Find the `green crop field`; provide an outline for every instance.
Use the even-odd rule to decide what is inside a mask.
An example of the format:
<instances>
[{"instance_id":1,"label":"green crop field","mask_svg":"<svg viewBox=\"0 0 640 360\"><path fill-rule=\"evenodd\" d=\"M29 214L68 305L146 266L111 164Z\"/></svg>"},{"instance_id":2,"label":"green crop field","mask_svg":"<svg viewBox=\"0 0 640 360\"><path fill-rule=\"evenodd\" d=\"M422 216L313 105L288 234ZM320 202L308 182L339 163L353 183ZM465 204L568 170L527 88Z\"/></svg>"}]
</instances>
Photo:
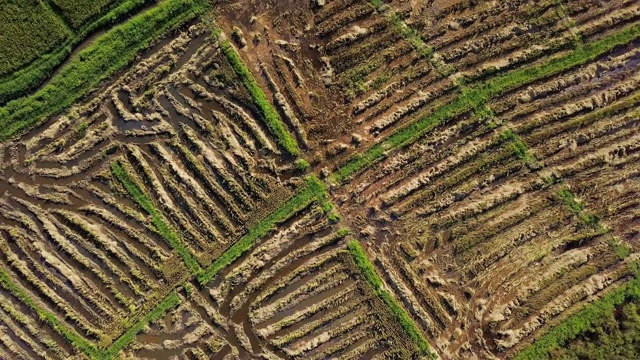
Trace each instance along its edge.
<instances>
[{"instance_id":1,"label":"green crop field","mask_svg":"<svg viewBox=\"0 0 640 360\"><path fill-rule=\"evenodd\" d=\"M26 65L60 44L71 34L62 21L40 0L1 0L0 5L0 50L0 77L7 75Z\"/></svg>"},{"instance_id":2,"label":"green crop field","mask_svg":"<svg viewBox=\"0 0 640 360\"><path fill-rule=\"evenodd\" d=\"M59 8L64 18L73 28L77 28L84 24L88 20L97 15L106 11L110 7L115 4L123 1L119 0L52 0L52 3L58 8Z\"/></svg>"}]
</instances>

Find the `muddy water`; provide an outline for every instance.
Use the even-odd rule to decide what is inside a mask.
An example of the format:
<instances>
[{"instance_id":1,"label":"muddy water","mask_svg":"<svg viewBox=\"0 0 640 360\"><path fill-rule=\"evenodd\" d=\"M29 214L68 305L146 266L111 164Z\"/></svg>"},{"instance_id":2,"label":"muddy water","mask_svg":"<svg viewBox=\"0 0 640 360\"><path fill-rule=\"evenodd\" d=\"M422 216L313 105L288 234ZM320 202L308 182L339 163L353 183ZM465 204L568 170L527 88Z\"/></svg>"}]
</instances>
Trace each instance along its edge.
<instances>
[{"instance_id":1,"label":"muddy water","mask_svg":"<svg viewBox=\"0 0 640 360\"><path fill-rule=\"evenodd\" d=\"M176 159L172 166L166 166L166 168L170 169L174 167L179 171L189 175L197 183L201 186L206 193L210 195L209 199L212 201L215 206L226 218L230 220L232 224L237 225L237 222L233 220L230 209L217 197L212 195L212 191L207 184L203 183L198 177L193 174L180 159L180 155L173 151L167 145L167 150L170 155ZM197 129L197 128L193 121L177 113L165 95L159 98L161 105L170 113L170 122L176 124L176 130L180 128L177 124L182 123L188 124L193 129ZM159 157L155 155L153 151L149 151L152 155L153 161L156 164L161 161ZM162 180L162 175L154 169L158 178ZM180 183L179 177L174 178Z\"/></svg>"},{"instance_id":2,"label":"muddy water","mask_svg":"<svg viewBox=\"0 0 640 360\"><path fill-rule=\"evenodd\" d=\"M175 71L180 70L191 58L202 45L207 41L211 41L210 33L205 32L190 41L187 49L182 55L180 59L174 66L174 71L170 72L172 73Z\"/></svg>"},{"instance_id":3,"label":"muddy water","mask_svg":"<svg viewBox=\"0 0 640 360\"><path fill-rule=\"evenodd\" d=\"M213 329L213 331L223 336L224 340L239 351L240 359L249 359L254 357L245 350L237 339L233 329L230 325L228 332L216 325L204 309L192 300L189 300L192 310L195 310L200 316L203 321ZM208 292L208 288L204 288L199 290L200 295L208 305L217 309L217 305L212 302ZM230 350L229 345L225 345L213 358L223 358ZM170 328L169 318L165 318L165 325ZM196 290L198 288L196 284L192 284ZM259 349L259 347L255 347L255 349Z\"/></svg>"},{"instance_id":4,"label":"muddy water","mask_svg":"<svg viewBox=\"0 0 640 360\"><path fill-rule=\"evenodd\" d=\"M138 335L137 337L139 341L146 343L155 344L162 344L168 340L181 340L186 335L193 331L197 327L197 323L193 325L190 325L183 328L174 332L160 332L153 328L149 331ZM166 317L170 317L171 313L165 316L165 323L172 321ZM186 319L185 320L183 316L181 323L185 323ZM189 316L187 311L187 320ZM158 326L153 326L156 328Z\"/></svg>"},{"instance_id":5,"label":"muddy water","mask_svg":"<svg viewBox=\"0 0 640 360\"><path fill-rule=\"evenodd\" d=\"M253 304L260 291L251 294L243 305L232 317L233 321L242 322L245 329L245 332L251 341L252 345L256 350L262 341L258 339L254 332L249 320L249 315L250 305ZM334 249L336 247L328 246L315 253L300 258L276 274L264 284L262 288L267 289L283 276L291 272L314 257ZM276 322L289 315L295 312L324 299L334 294L334 288L312 297L298 304L291 309L274 315L266 324ZM285 296L296 290L306 282L302 278L292 286L288 287L283 291L276 295L275 299ZM263 344L275 353L280 355L284 355L281 351L267 343ZM294 324L293 326L287 328L289 332L295 330L300 324ZM315 274L312 274L304 278L312 279ZM274 265L279 259L273 262ZM300 247L294 245L293 248ZM232 299L232 296L227 299Z\"/></svg>"},{"instance_id":6,"label":"muddy water","mask_svg":"<svg viewBox=\"0 0 640 360\"><path fill-rule=\"evenodd\" d=\"M17 334L12 331L8 328L3 329L5 334L9 337L11 343L24 350L25 352L30 358L35 359L39 358L34 350L26 341ZM0 325L2 325L2 322L0 322ZM18 327L19 329L19 324Z\"/></svg>"}]
</instances>

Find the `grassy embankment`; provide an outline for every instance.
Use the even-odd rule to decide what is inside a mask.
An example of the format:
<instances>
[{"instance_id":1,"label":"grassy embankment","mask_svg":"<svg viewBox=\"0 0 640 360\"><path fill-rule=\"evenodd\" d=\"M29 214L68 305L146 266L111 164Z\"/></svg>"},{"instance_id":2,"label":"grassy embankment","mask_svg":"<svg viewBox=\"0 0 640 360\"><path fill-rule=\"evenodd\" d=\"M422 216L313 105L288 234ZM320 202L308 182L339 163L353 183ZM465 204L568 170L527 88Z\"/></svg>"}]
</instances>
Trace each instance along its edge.
<instances>
[{"instance_id":1,"label":"grassy embankment","mask_svg":"<svg viewBox=\"0 0 640 360\"><path fill-rule=\"evenodd\" d=\"M0 109L0 141L15 137L46 120L50 116L62 111L97 87L99 83L129 65L141 51L148 48L153 41L208 9L206 0L185 1L181 0L164 0L154 7L113 28L75 56L43 87L32 95L11 101Z\"/></svg>"},{"instance_id":2,"label":"grassy embankment","mask_svg":"<svg viewBox=\"0 0 640 360\"><path fill-rule=\"evenodd\" d=\"M431 350L430 346L420 330L415 324L411 318L403 308L396 300L393 295L383 288L383 284L369 259L357 240L348 243L348 249L360 272L374 290L377 295L390 310L391 314L395 317L405 332L418 348L421 354L435 360L436 356Z\"/></svg>"},{"instance_id":3,"label":"grassy embankment","mask_svg":"<svg viewBox=\"0 0 640 360\"><path fill-rule=\"evenodd\" d=\"M428 116L400 129L379 143L373 146L349 161L335 172L330 178L331 182L339 184L348 181L351 177L384 158L387 152L401 148L411 144L447 120L471 110L481 108L489 99L497 97L511 90L521 87L534 81L552 76L577 66L579 66L608 53L618 46L626 44L640 37L640 24L633 24L622 29L613 34L596 41L577 48L567 55L550 59L545 63L508 72L487 80L483 83L469 86L465 94L435 110Z\"/></svg>"},{"instance_id":4,"label":"grassy embankment","mask_svg":"<svg viewBox=\"0 0 640 360\"><path fill-rule=\"evenodd\" d=\"M288 132L286 127L278 113L267 99L265 94L256 81L249 70L233 47L227 39L221 39L219 36L220 46L222 50L237 76L239 77L247 90L271 133L276 137L278 144L292 156L297 156L300 152L297 142L293 136Z\"/></svg>"}]
</instances>

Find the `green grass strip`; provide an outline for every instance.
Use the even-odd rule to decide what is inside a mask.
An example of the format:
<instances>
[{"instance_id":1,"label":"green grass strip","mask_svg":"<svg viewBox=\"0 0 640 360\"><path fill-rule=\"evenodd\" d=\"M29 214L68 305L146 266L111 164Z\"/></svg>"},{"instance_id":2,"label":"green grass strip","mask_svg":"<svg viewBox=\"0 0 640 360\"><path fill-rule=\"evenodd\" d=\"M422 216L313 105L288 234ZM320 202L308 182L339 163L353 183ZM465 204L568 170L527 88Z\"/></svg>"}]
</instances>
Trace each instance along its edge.
<instances>
[{"instance_id":1,"label":"green grass strip","mask_svg":"<svg viewBox=\"0 0 640 360\"><path fill-rule=\"evenodd\" d=\"M256 105L270 131L276 138L279 144L290 154L294 156L298 155L300 151L296 140L287 130L283 122L277 112L273 107L251 73L242 60L229 41L225 39L220 41L220 46L227 59L231 65L234 71L250 94L253 101Z\"/></svg>"},{"instance_id":2,"label":"green grass strip","mask_svg":"<svg viewBox=\"0 0 640 360\"><path fill-rule=\"evenodd\" d=\"M164 0L155 7L136 16L124 23L113 28L75 56L42 88L32 95L11 101L0 109L0 141L18 136L44 121L49 117L62 111L95 88L105 79L129 65L141 51L149 47L152 41L160 37L171 29L175 28L208 9L205 0L186 1L182 0Z\"/></svg>"},{"instance_id":3,"label":"green grass strip","mask_svg":"<svg viewBox=\"0 0 640 360\"><path fill-rule=\"evenodd\" d=\"M577 48L565 56L551 59L545 63L526 68L515 70L495 77L482 84L470 86L456 99L438 108L431 114L397 131L378 144L371 147L345 164L330 177L331 182L338 184L348 181L351 177L386 157L386 151L395 150L411 144L445 121L472 109L482 109L489 99L537 80L551 76L588 62L611 51L618 46L626 44L640 37L640 24L634 24L604 38Z\"/></svg>"},{"instance_id":4,"label":"green grass strip","mask_svg":"<svg viewBox=\"0 0 640 360\"><path fill-rule=\"evenodd\" d=\"M326 189L323 183L313 176L306 177L306 185L296 195L270 214L257 225L253 228L237 242L230 247L220 256L203 272L197 275L196 278L200 285L205 285L210 281L221 271L237 259L244 253L250 249L257 240L267 235L278 224L288 219L296 213L315 201L319 201L324 210L327 211L325 203L326 201Z\"/></svg>"},{"instance_id":5,"label":"green grass strip","mask_svg":"<svg viewBox=\"0 0 640 360\"><path fill-rule=\"evenodd\" d=\"M98 19L82 27L75 35L71 36L62 44L52 51L41 56L26 67L0 79L0 105L17 98L28 94L39 86L49 78L56 68L67 58L72 54L74 48L93 33L100 29L116 23L121 19L142 7L151 0L128 0L121 3L116 7L105 14Z\"/></svg>"},{"instance_id":6,"label":"green grass strip","mask_svg":"<svg viewBox=\"0 0 640 360\"><path fill-rule=\"evenodd\" d=\"M152 223L157 231L174 250L176 250L191 273L196 274L200 273L202 269L193 255L185 246L177 232L167 223L161 213L157 209L153 203L140 187L136 183L118 161L114 161L111 165L111 172L119 181L124 187L132 199L151 216Z\"/></svg>"},{"instance_id":7,"label":"green grass strip","mask_svg":"<svg viewBox=\"0 0 640 360\"><path fill-rule=\"evenodd\" d=\"M349 242L347 246L350 253L361 273L364 277L374 289L381 289L383 285L382 281L377 274L373 265L359 243L359 242L354 240Z\"/></svg>"},{"instance_id":8,"label":"green grass strip","mask_svg":"<svg viewBox=\"0 0 640 360\"><path fill-rule=\"evenodd\" d=\"M640 300L640 280L637 273L637 264L632 264L636 271L636 278L628 282L624 285L590 304L580 311L559 324L516 355L513 360L534 360L551 359L551 351L563 346L580 334L590 330L594 324L607 315L615 311L617 307L627 302Z\"/></svg>"},{"instance_id":9,"label":"green grass strip","mask_svg":"<svg viewBox=\"0 0 640 360\"><path fill-rule=\"evenodd\" d=\"M84 338L73 329L68 327L64 324L53 314L39 306L21 287L12 280L8 273L0 268L0 284L15 297L30 309L36 313L39 319L45 322L53 328L58 333L64 337L72 346L93 358L99 357L99 352L93 344Z\"/></svg>"},{"instance_id":10,"label":"green grass strip","mask_svg":"<svg viewBox=\"0 0 640 360\"><path fill-rule=\"evenodd\" d=\"M135 324L126 331L126 332L99 355L99 359L106 360L115 359L121 350L134 341L136 335L144 330L146 326L155 322L161 318L166 312L180 304L181 300L174 289L170 294L161 301L152 311L147 314Z\"/></svg>"},{"instance_id":11,"label":"green grass strip","mask_svg":"<svg viewBox=\"0 0 640 360\"><path fill-rule=\"evenodd\" d=\"M433 359L437 358L437 354L433 353L429 344L419 329L405 310L396 300L391 293L383 288L383 283L358 241L354 240L347 244L348 249L354 261L358 267L361 273L374 290L377 295L390 310L391 314L397 319L402 328L419 349L420 353L428 358Z\"/></svg>"}]
</instances>

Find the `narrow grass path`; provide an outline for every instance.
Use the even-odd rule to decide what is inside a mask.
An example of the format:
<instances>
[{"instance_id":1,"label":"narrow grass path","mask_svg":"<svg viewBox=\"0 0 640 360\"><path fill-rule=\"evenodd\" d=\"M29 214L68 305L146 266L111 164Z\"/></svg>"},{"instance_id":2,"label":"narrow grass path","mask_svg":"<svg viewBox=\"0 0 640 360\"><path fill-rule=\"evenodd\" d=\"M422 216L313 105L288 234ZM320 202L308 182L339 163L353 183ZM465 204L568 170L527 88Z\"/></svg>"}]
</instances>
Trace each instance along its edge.
<instances>
[{"instance_id":1,"label":"narrow grass path","mask_svg":"<svg viewBox=\"0 0 640 360\"><path fill-rule=\"evenodd\" d=\"M196 258L184 244L179 234L165 219L161 212L155 206L147 195L133 179L129 173L125 170L119 161L114 161L111 165L111 171L114 177L121 183L128 193L131 198L146 212L151 216L151 220L154 227L160 236L179 254L187 268L193 274L198 274L203 271Z\"/></svg>"},{"instance_id":2,"label":"narrow grass path","mask_svg":"<svg viewBox=\"0 0 640 360\"><path fill-rule=\"evenodd\" d=\"M325 212L330 214L332 207L331 203L327 199L326 189L323 183L315 177L311 176L305 179L306 185L294 196L261 221L238 241L231 246L223 253L205 270L201 273L196 274L196 279L201 286L205 286L210 281L221 271L240 257L253 246L255 242L265 236L274 229L276 225L288 219L295 214L308 206L315 201L319 203Z\"/></svg>"}]
</instances>

